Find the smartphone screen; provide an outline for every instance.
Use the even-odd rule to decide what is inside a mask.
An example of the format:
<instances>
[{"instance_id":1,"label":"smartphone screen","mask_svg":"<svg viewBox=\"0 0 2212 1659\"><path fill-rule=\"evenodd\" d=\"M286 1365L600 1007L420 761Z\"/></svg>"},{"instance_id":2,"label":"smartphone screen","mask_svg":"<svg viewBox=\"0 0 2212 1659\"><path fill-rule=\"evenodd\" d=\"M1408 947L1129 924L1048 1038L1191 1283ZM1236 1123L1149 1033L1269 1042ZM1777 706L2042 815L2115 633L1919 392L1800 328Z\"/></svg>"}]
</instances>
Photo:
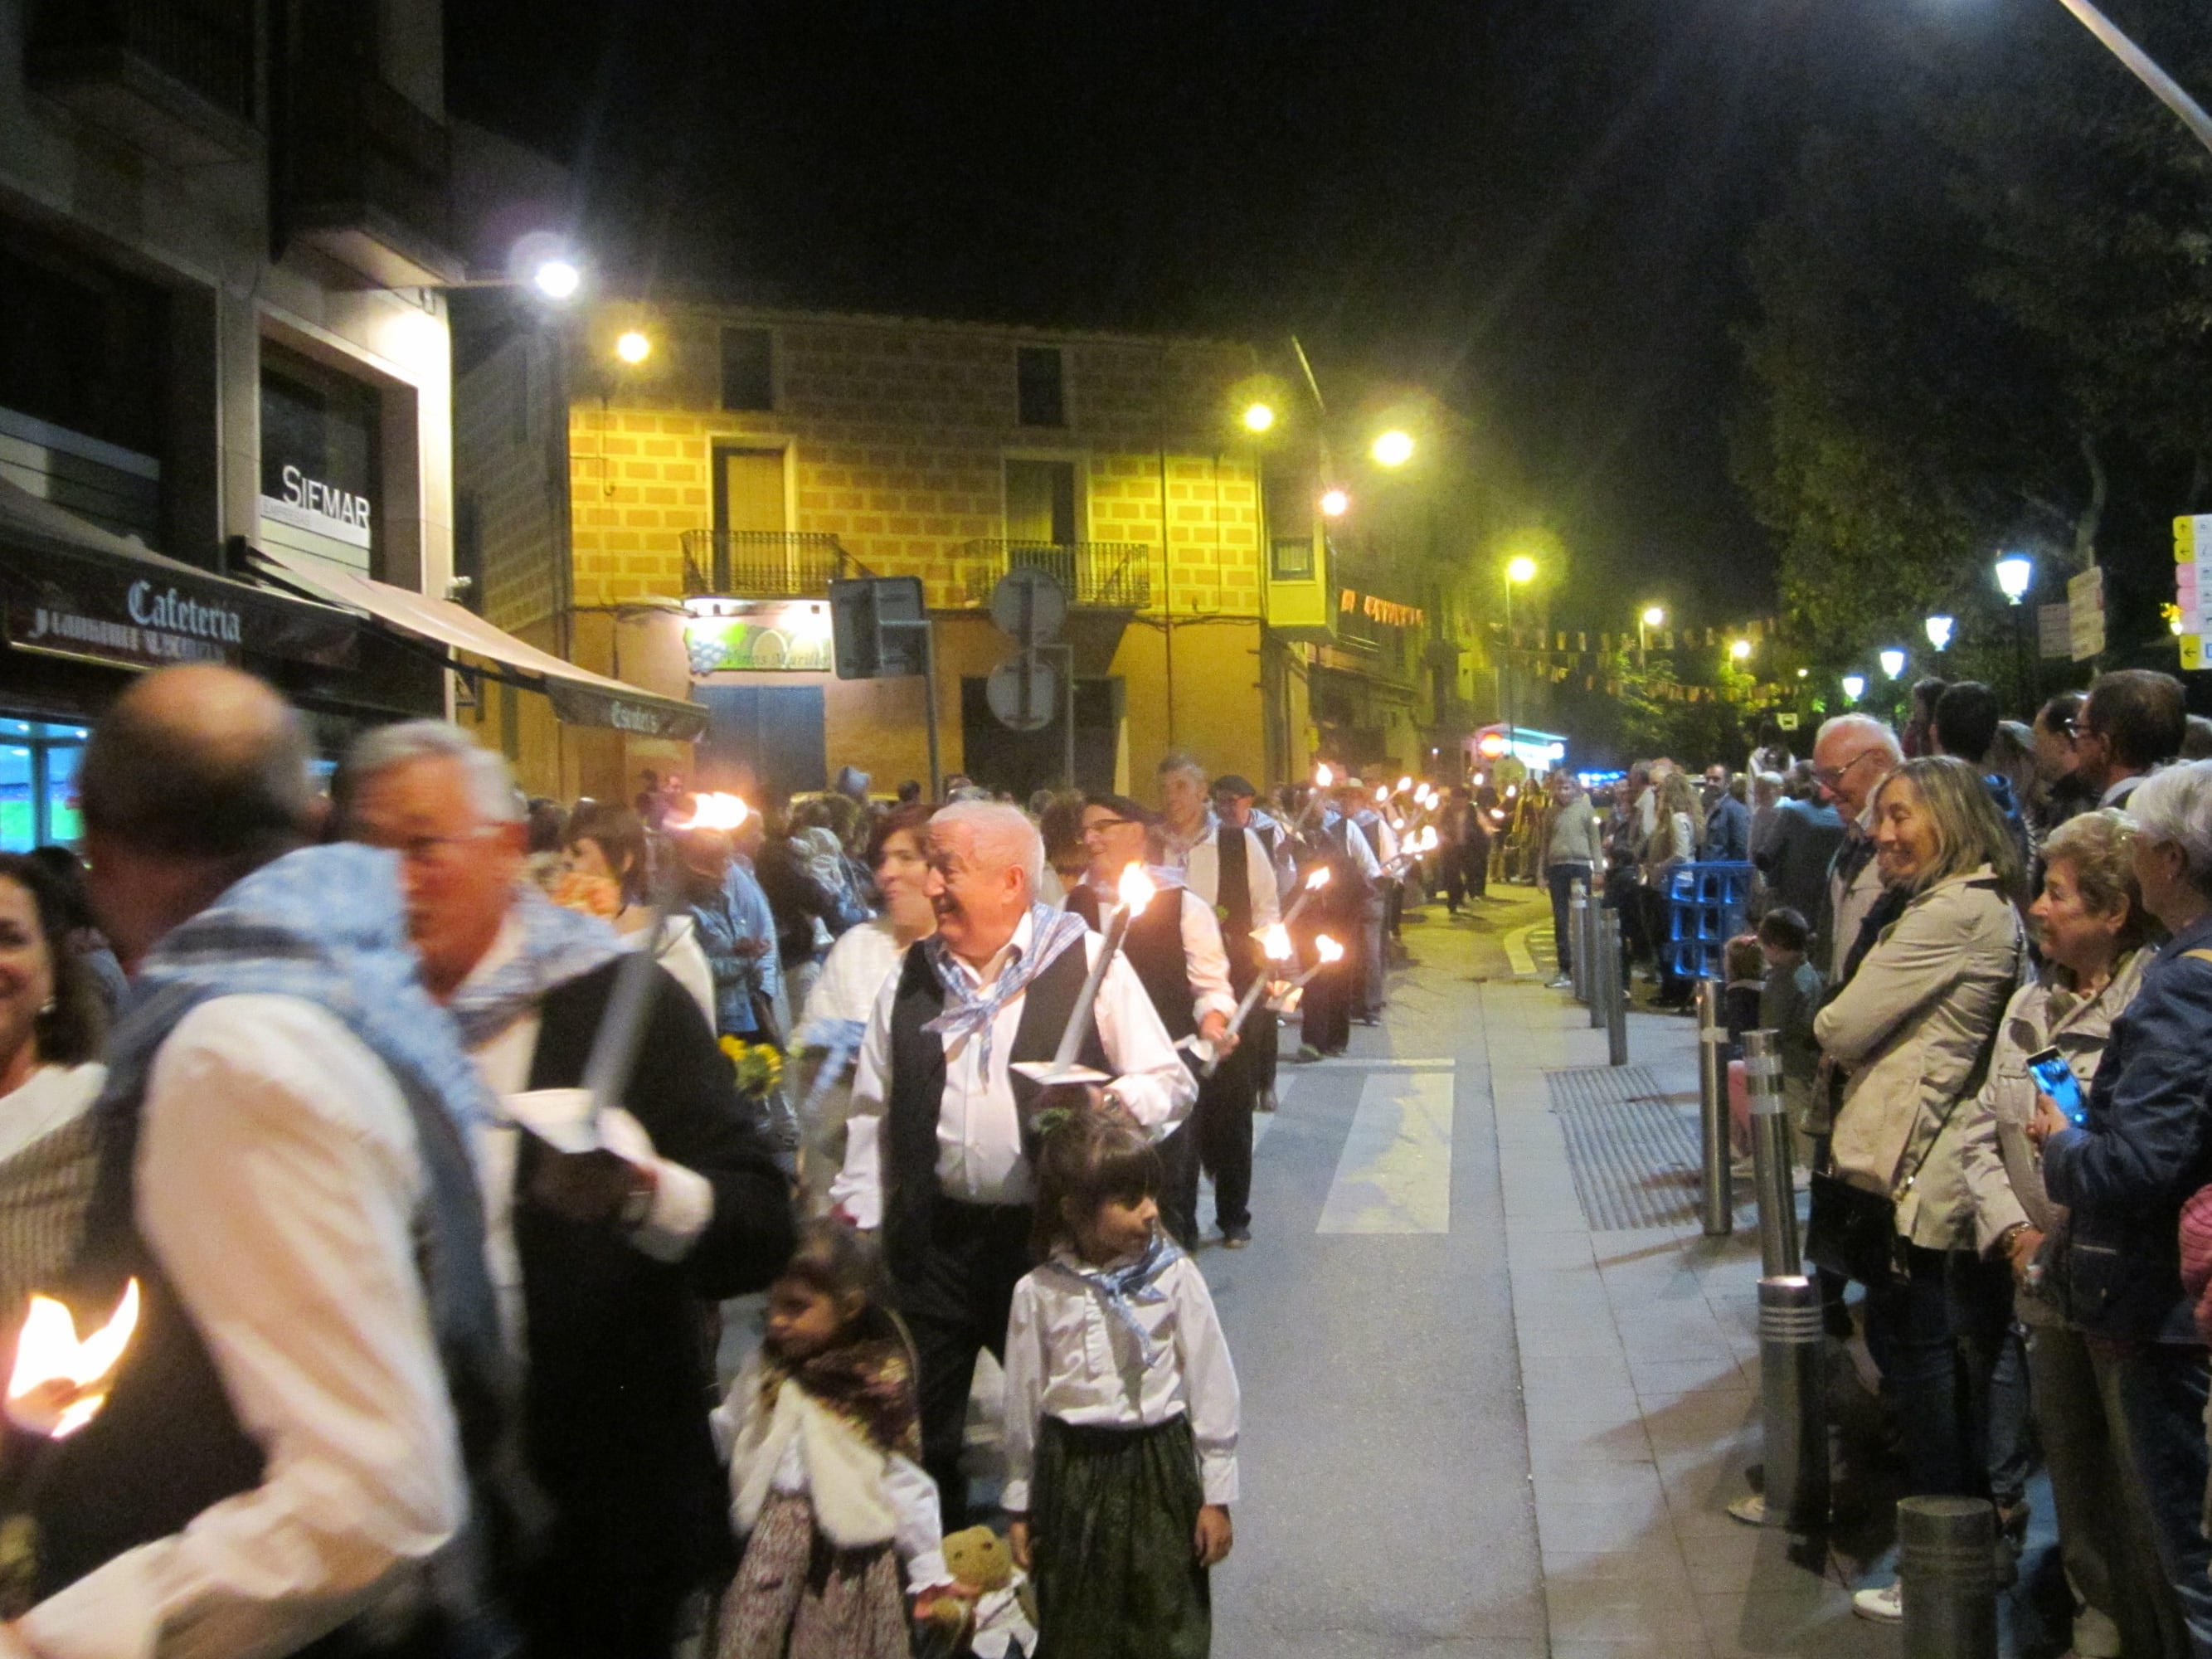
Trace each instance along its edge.
<instances>
[{"instance_id":1,"label":"smartphone screen","mask_svg":"<svg viewBox=\"0 0 2212 1659\"><path fill-rule=\"evenodd\" d=\"M2077 1127L2086 1125L2086 1103L2078 1082L2061 1053L2053 1046L2028 1057L2026 1066L2039 1090L2055 1101L2063 1114Z\"/></svg>"}]
</instances>

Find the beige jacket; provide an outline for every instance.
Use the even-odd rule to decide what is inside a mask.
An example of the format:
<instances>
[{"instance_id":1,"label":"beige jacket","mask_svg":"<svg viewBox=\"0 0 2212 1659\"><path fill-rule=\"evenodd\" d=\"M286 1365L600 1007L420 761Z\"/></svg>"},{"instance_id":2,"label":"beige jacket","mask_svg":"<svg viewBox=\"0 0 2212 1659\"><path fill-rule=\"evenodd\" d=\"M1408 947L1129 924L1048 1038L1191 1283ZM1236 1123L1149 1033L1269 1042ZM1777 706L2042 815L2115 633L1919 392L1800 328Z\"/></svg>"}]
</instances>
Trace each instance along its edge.
<instances>
[{"instance_id":1,"label":"beige jacket","mask_svg":"<svg viewBox=\"0 0 2212 1659\"><path fill-rule=\"evenodd\" d=\"M1914 898L1880 937L1853 977L1817 1015L1814 1030L1823 1051L1848 1073L1831 1144L1837 1171L1853 1183L1896 1198L1899 1233L1917 1245L1940 1249L1971 1246L1975 1220L1960 1157L1965 1113L1949 1109L1976 1081L1977 1066L2020 977L2024 951L2021 923L1988 866L1941 882Z\"/></svg>"}]
</instances>

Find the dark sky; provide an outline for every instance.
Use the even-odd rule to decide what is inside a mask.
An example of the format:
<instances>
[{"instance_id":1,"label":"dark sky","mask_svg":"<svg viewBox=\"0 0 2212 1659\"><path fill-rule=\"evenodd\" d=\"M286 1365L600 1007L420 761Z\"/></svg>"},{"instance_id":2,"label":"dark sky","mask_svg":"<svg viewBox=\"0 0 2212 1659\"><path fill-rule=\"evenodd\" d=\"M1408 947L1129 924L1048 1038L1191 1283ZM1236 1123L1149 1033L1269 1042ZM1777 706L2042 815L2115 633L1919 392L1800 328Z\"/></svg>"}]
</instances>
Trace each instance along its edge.
<instances>
[{"instance_id":1,"label":"dark sky","mask_svg":"<svg viewBox=\"0 0 2212 1659\"><path fill-rule=\"evenodd\" d=\"M1738 375L1728 330L1746 311L1740 250L1811 118L1881 76L1851 17L1907 0L1206 0L1195 3L815 0L447 0L450 104L576 167L591 235L651 275L714 277L739 296L799 306L1213 333L1273 344L1296 331L1322 372L1378 370L1429 385L1470 412L1516 456L1577 560L1561 610L1601 626L1626 591L1662 594L1716 623L1769 603L1771 555L1728 478L1723 427Z\"/></svg>"}]
</instances>

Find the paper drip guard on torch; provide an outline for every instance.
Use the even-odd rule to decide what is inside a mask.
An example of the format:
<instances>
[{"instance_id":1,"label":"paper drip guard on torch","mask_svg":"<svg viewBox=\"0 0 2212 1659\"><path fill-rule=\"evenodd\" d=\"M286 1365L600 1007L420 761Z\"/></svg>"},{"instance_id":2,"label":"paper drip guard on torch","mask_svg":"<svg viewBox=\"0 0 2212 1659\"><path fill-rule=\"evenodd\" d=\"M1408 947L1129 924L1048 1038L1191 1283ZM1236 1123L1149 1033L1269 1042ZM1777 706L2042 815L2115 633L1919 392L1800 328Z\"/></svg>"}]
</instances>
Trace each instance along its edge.
<instances>
[{"instance_id":1,"label":"paper drip guard on torch","mask_svg":"<svg viewBox=\"0 0 2212 1659\"><path fill-rule=\"evenodd\" d=\"M1290 1012L1297 1008L1303 988L1321 971L1341 960L1345 954L1344 947L1326 934L1318 934L1315 940L1315 949L1320 959L1316 964L1289 981L1279 996L1271 997L1268 1006L1278 1012Z\"/></svg>"},{"instance_id":2,"label":"paper drip guard on torch","mask_svg":"<svg viewBox=\"0 0 2212 1659\"><path fill-rule=\"evenodd\" d=\"M1231 1033L1239 1033L1261 996L1267 994L1273 981L1271 970L1258 974L1240 1000L1226 1030ZM1290 960L1293 949L1285 923L1279 922L1256 933L1270 964ZM1211 1079L1227 1056L1217 1051L1217 1045L1201 1036L1185 1038L1183 1045L1201 1060L1200 1078Z\"/></svg>"},{"instance_id":3,"label":"paper drip guard on torch","mask_svg":"<svg viewBox=\"0 0 2212 1659\"><path fill-rule=\"evenodd\" d=\"M1107 922L1103 945L1094 959L1051 1061L1012 1061L1009 1068L1042 1085L1086 1085L1110 1081L1107 1075L1075 1061L1093 1019L1097 994L1136 914L1150 903L1157 890L1139 863L1127 866L1117 886L1117 904Z\"/></svg>"}]
</instances>

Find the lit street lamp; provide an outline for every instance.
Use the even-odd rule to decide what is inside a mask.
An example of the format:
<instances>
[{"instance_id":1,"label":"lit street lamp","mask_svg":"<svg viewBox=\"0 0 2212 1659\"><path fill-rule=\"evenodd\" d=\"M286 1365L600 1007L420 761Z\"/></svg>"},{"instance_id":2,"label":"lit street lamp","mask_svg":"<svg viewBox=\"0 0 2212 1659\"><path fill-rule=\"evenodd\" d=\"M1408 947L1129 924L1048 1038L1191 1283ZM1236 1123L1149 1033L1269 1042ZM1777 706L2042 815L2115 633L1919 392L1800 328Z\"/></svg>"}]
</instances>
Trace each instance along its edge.
<instances>
[{"instance_id":1,"label":"lit street lamp","mask_svg":"<svg viewBox=\"0 0 2212 1659\"><path fill-rule=\"evenodd\" d=\"M1501 701L1504 704L1508 728L1507 739L1509 754L1516 737L1511 670L1511 654L1513 640L1512 605L1514 586L1532 581L1538 571L1534 560L1526 556L1516 556L1507 562L1504 571L1505 654L1501 664Z\"/></svg>"},{"instance_id":2,"label":"lit street lamp","mask_svg":"<svg viewBox=\"0 0 2212 1659\"><path fill-rule=\"evenodd\" d=\"M1841 678L1841 687L1847 698L1853 703L1858 702L1863 697L1867 683L1863 676L1856 674L1846 674Z\"/></svg>"},{"instance_id":3,"label":"lit street lamp","mask_svg":"<svg viewBox=\"0 0 2212 1659\"><path fill-rule=\"evenodd\" d=\"M1376 463L1385 467L1396 468L1411 459L1415 448L1413 439L1403 430L1394 428L1379 434L1372 444L1370 453Z\"/></svg>"},{"instance_id":4,"label":"lit street lamp","mask_svg":"<svg viewBox=\"0 0 2212 1659\"><path fill-rule=\"evenodd\" d=\"M2015 615L2015 698L2023 708L2035 701L2040 688L2033 683L2027 641L2027 616L2022 602L2033 586L2035 568L2033 560L2021 553L2008 553L1999 557L1992 567L1996 583Z\"/></svg>"},{"instance_id":5,"label":"lit street lamp","mask_svg":"<svg viewBox=\"0 0 2212 1659\"><path fill-rule=\"evenodd\" d=\"M1897 680L1904 671L1908 655L1901 647L1883 648L1878 654L1879 663L1887 678L1893 681Z\"/></svg>"},{"instance_id":6,"label":"lit street lamp","mask_svg":"<svg viewBox=\"0 0 2212 1659\"><path fill-rule=\"evenodd\" d=\"M2033 586L2034 568L2033 561L2022 554L2007 554L1995 562L1994 573L1998 586L2010 605L2018 606Z\"/></svg>"},{"instance_id":7,"label":"lit street lamp","mask_svg":"<svg viewBox=\"0 0 2212 1659\"><path fill-rule=\"evenodd\" d=\"M556 301L563 301L574 296L580 285L581 273L575 264L567 259L548 258L538 265L532 277L533 284L544 297Z\"/></svg>"},{"instance_id":8,"label":"lit street lamp","mask_svg":"<svg viewBox=\"0 0 2212 1659\"><path fill-rule=\"evenodd\" d=\"M1948 649L1953 639L1955 627L1954 618L1948 615L1936 614L1926 617L1924 621L1924 631L1932 648L1939 653Z\"/></svg>"},{"instance_id":9,"label":"lit street lamp","mask_svg":"<svg viewBox=\"0 0 2212 1659\"><path fill-rule=\"evenodd\" d=\"M623 362L635 366L642 363L650 355L652 349L651 340L644 333L633 330L623 332L616 342L615 349L617 356Z\"/></svg>"},{"instance_id":10,"label":"lit street lamp","mask_svg":"<svg viewBox=\"0 0 2212 1659\"><path fill-rule=\"evenodd\" d=\"M1263 434L1272 429L1277 419L1275 410L1265 402L1255 401L1243 411L1243 423L1248 430L1255 434Z\"/></svg>"},{"instance_id":11,"label":"lit street lamp","mask_svg":"<svg viewBox=\"0 0 2212 1659\"><path fill-rule=\"evenodd\" d=\"M1753 652L1751 641L1746 638L1738 638L1731 642L1729 647L1729 653L1732 660L1738 664L1747 663Z\"/></svg>"},{"instance_id":12,"label":"lit street lamp","mask_svg":"<svg viewBox=\"0 0 2212 1659\"><path fill-rule=\"evenodd\" d=\"M1350 507L1350 498L1346 491L1340 488L1329 488L1321 495L1319 505L1323 516L1332 519L1341 518Z\"/></svg>"},{"instance_id":13,"label":"lit street lamp","mask_svg":"<svg viewBox=\"0 0 2212 1659\"><path fill-rule=\"evenodd\" d=\"M1638 617L1639 666L1642 666L1648 652L1648 630L1663 626L1666 619L1666 613L1662 606L1654 603L1644 608Z\"/></svg>"}]
</instances>

